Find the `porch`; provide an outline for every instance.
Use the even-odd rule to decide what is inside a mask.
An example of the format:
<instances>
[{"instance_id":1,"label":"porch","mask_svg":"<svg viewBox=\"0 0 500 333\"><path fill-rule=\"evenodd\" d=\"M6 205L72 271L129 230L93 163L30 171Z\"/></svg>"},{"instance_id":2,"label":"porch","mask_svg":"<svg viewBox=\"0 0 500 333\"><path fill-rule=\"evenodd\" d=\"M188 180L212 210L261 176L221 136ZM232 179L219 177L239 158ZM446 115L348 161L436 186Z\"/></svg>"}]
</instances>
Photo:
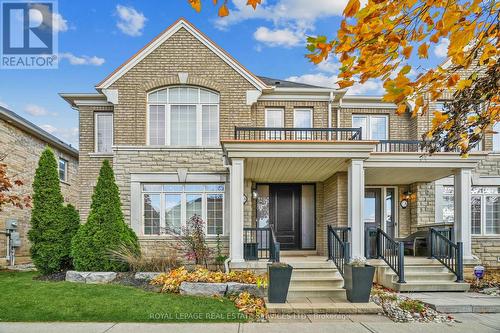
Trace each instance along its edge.
<instances>
[{"instance_id":1,"label":"porch","mask_svg":"<svg viewBox=\"0 0 500 333\"><path fill-rule=\"evenodd\" d=\"M368 227L374 227L388 237L380 245L382 255L376 253L393 272L397 271L397 258L401 252L397 240L399 218L409 214L401 205L403 199L413 205L410 189L415 184L425 184L452 175L455 179L455 213L454 242L463 244L461 258L472 261L470 234L470 206L466 204L470 199L471 171L485 154L473 153L467 160L454 153L438 153L431 156L423 155L419 144L407 142L385 142L360 140L357 134L336 129L306 132L287 129L270 129L275 132L265 131L257 136L248 136L245 131L235 131L235 139L222 142L225 157L230 169L230 182L231 202L230 251L231 265L236 268L261 268L263 261L276 260L288 250L313 250L317 255L332 259L330 246L338 247L347 245L350 257L370 257L369 249L374 240L369 239ZM366 215L367 204L366 191L371 188L379 189L384 195L373 210L378 218L370 220ZM348 238L333 246L327 226L349 228ZM314 188L313 202L306 198L302 193L306 187ZM257 206L267 201L267 217L258 211ZM391 207L385 207L388 189L392 189ZM303 206L313 206L312 214ZM267 185L267 195L260 199ZM335 268L342 268L334 259Z\"/></svg>"}]
</instances>

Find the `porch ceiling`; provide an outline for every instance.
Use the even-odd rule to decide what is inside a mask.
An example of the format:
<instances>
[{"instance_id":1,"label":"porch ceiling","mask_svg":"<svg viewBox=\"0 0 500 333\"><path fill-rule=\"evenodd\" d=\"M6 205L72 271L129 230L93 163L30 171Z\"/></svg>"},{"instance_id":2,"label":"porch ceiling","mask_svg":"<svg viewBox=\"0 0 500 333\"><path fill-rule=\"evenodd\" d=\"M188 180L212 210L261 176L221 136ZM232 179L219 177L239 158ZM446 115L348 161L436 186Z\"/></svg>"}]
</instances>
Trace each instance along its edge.
<instances>
[{"instance_id":1,"label":"porch ceiling","mask_svg":"<svg viewBox=\"0 0 500 333\"><path fill-rule=\"evenodd\" d=\"M471 153L468 158L461 158L457 153L437 153L431 156L423 155L420 153L372 153L368 159L364 162L365 172L365 185L400 185L409 184L417 182L431 182L454 174L455 170L463 168L468 169L473 169L488 154L482 153Z\"/></svg>"},{"instance_id":2,"label":"porch ceiling","mask_svg":"<svg viewBox=\"0 0 500 333\"><path fill-rule=\"evenodd\" d=\"M313 182L322 181L339 171L347 171L347 159L343 158L247 158L245 166L245 178L250 179L256 182Z\"/></svg>"}]
</instances>

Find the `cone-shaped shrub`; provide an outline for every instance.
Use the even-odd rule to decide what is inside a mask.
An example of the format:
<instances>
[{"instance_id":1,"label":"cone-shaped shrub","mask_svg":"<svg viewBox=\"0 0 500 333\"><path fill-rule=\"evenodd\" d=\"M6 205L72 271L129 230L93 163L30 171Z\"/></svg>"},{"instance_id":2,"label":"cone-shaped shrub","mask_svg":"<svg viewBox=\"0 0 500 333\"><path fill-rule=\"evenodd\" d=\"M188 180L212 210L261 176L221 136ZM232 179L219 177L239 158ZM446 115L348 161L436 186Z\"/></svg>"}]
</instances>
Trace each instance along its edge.
<instances>
[{"instance_id":1,"label":"cone-shaped shrub","mask_svg":"<svg viewBox=\"0 0 500 333\"><path fill-rule=\"evenodd\" d=\"M71 239L75 234L79 224L78 212L72 207L64 207L63 203L64 199L61 193L57 162L53 152L47 147L40 157L33 184L33 207L31 217L31 228L28 233L28 237L31 243L31 248L30 250L32 259L39 272L43 274L49 274L71 268L70 250L71 248Z\"/></svg>"},{"instance_id":2,"label":"cone-shaped shrub","mask_svg":"<svg viewBox=\"0 0 500 333\"><path fill-rule=\"evenodd\" d=\"M122 271L128 269L127 264L113 259L111 253L113 250L117 250L120 246L125 246L138 253L139 249L138 241L134 232L125 224L120 202L119 191L115 181L113 171L109 161L105 160L100 170L98 181L93 193L91 207L87 222L80 227L72 242L72 250L73 262L76 269L80 271Z\"/></svg>"}]
</instances>

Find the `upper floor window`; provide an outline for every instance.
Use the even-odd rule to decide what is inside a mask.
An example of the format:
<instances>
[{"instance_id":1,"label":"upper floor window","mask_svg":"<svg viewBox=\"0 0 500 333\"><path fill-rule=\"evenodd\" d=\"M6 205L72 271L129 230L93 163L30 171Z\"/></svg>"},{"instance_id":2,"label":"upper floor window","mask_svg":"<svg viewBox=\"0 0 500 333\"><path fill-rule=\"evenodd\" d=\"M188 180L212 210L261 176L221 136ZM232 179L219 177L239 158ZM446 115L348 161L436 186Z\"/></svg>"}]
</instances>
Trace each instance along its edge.
<instances>
[{"instance_id":1,"label":"upper floor window","mask_svg":"<svg viewBox=\"0 0 500 333\"><path fill-rule=\"evenodd\" d=\"M387 140L389 136L388 133L388 115L352 115L352 126L355 128L362 128L362 138L369 140Z\"/></svg>"},{"instance_id":2,"label":"upper floor window","mask_svg":"<svg viewBox=\"0 0 500 333\"><path fill-rule=\"evenodd\" d=\"M113 114L110 112L96 112L95 115L95 151L101 153L112 153L113 137Z\"/></svg>"},{"instance_id":3,"label":"upper floor window","mask_svg":"<svg viewBox=\"0 0 500 333\"><path fill-rule=\"evenodd\" d=\"M194 87L172 87L156 91L148 94L148 145L155 145L207 146L214 146L219 144L219 95L215 93L205 89Z\"/></svg>"},{"instance_id":4,"label":"upper floor window","mask_svg":"<svg viewBox=\"0 0 500 333\"><path fill-rule=\"evenodd\" d=\"M65 182L67 181L68 171L68 161L62 158L59 158L59 177L61 181Z\"/></svg>"},{"instance_id":5,"label":"upper floor window","mask_svg":"<svg viewBox=\"0 0 500 333\"><path fill-rule=\"evenodd\" d=\"M278 108L273 109L265 109L265 127L274 128L284 128L284 109ZM281 131L274 132L272 131L270 132L266 132L266 139L271 140L277 140L282 139L282 135Z\"/></svg>"},{"instance_id":6,"label":"upper floor window","mask_svg":"<svg viewBox=\"0 0 500 333\"><path fill-rule=\"evenodd\" d=\"M497 122L493 127L493 131L497 133L494 133L493 135L493 151L496 152L500 153L500 122Z\"/></svg>"}]
</instances>

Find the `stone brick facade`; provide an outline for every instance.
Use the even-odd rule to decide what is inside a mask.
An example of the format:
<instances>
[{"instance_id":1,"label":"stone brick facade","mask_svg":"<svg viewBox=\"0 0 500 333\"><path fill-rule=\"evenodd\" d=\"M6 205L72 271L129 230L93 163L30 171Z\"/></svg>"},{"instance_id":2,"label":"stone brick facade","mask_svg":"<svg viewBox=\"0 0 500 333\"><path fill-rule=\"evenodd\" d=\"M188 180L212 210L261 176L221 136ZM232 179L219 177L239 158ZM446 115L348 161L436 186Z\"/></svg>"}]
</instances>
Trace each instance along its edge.
<instances>
[{"instance_id":1,"label":"stone brick facade","mask_svg":"<svg viewBox=\"0 0 500 333\"><path fill-rule=\"evenodd\" d=\"M60 183L65 202L73 204L78 208L78 157L75 152L71 152L67 149L63 150L56 146L48 139L27 131L24 127L19 125L15 119L9 119L8 123L5 119L0 119L0 145L2 152L5 156L3 163L6 163L8 167L8 175L13 178L18 178L24 182L24 186L15 188L15 194L32 195L32 185L39 158L46 147L50 147L58 158L62 158L68 161L67 172L67 181ZM31 209L20 209L9 205L5 205L0 213L0 231L5 231L5 223L7 219L16 219L18 222L18 230L21 236L22 246L16 250L16 263L30 262L29 250L30 246L27 236L28 231L30 227ZM7 240L5 234L0 234L0 264L4 263L6 255L6 246Z\"/></svg>"}]
</instances>

